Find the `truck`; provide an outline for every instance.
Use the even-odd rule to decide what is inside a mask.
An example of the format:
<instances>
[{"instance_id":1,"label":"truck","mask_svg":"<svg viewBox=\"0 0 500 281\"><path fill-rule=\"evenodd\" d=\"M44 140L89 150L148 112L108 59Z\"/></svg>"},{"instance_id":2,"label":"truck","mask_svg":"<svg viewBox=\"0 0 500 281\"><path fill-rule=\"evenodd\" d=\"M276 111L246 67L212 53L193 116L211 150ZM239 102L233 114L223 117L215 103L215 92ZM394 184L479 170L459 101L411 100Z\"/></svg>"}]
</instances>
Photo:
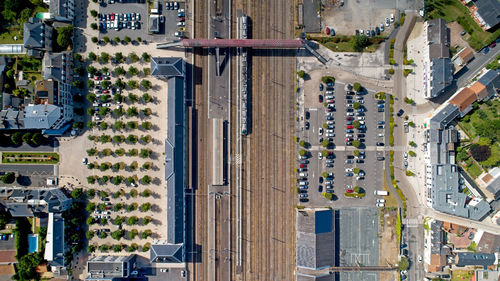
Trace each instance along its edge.
<instances>
[{"instance_id":1,"label":"truck","mask_svg":"<svg viewBox=\"0 0 500 281\"><path fill-rule=\"evenodd\" d=\"M388 192L383 190L375 190L374 193L376 195L383 196L387 196L388 194Z\"/></svg>"}]
</instances>

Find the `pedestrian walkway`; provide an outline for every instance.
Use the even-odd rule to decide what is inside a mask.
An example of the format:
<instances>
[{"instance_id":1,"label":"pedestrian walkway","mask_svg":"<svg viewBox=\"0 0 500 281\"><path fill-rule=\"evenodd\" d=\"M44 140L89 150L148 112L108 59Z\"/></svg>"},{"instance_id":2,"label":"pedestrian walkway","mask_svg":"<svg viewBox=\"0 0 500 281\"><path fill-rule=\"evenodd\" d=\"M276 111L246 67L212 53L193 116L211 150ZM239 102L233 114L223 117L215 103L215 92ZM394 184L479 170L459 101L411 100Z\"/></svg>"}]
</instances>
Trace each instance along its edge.
<instances>
[{"instance_id":1,"label":"pedestrian walkway","mask_svg":"<svg viewBox=\"0 0 500 281\"><path fill-rule=\"evenodd\" d=\"M388 147L374 146L367 146L366 148L362 148L365 151L392 151L390 150L402 152L407 151L408 151L409 148L404 146ZM361 149L361 148L357 148L353 146L336 146L333 151L352 151L356 150ZM312 148L315 149L314 145Z\"/></svg>"}]
</instances>

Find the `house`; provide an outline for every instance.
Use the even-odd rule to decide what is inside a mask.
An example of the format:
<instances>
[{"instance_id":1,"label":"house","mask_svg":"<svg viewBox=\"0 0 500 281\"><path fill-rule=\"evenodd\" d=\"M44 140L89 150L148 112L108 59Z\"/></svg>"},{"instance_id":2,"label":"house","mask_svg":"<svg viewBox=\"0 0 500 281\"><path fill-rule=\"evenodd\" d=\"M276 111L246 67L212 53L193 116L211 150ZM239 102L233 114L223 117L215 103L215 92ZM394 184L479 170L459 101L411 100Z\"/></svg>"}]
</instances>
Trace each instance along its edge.
<instances>
[{"instance_id":1,"label":"house","mask_svg":"<svg viewBox=\"0 0 500 281\"><path fill-rule=\"evenodd\" d=\"M472 104L476 101L477 97L475 93L471 88L465 87L452 97L449 101L450 104L454 104L455 105L459 108L460 112L460 117L462 117L472 110Z\"/></svg>"},{"instance_id":2,"label":"house","mask_svg":"<svg viewBox=\"0 0 500 281\"><path fill-rule=\"evenodd\" d=\"M121 256L109 255L104 256L95 256L90 258L87 262L87 276L86 281L95 280L110 280L110 281L127 279L128 277L132 276L133 271L136 267L136 255Z\"/></svg>"},{"instance_id":3,"label":"house","mask_svg":"<svg viewBox=\"0 0 500 281\"><path fill-rule=\"evenodd\" d=\"M61 213L57 213L49 212L48 219L47 232L44 259L48 261L50 267L51 265L52 272L57 272L65 267L64 260L65 247L64 234L65 223Z\"/></svg>"},{"instance_id":4,"label":"house","mask_svg":"<svg viewBox=\"0 0 500 281\"><path fill-rule=\"evenodd\" d=\"M500 252L500 235L497 235L486 232L484 232L481 237L481 238L477 244L477 245L476 249L480 252L484 253L493 254L499 252Z\"/></svg>"},{"instance_id":5,"label":"house","mask_svg":"<svg viewBox=\"0 0 500 281\"><path fill-rule=\"evenodd\" d=\"M167 237L166 241L159 243L153 243L151 246L151 262L163 263L168 262L183 262L185 255L184 239L185 235L185 194L187 174L187 127L186 125L187 119L185 69L185 62L180 58L167 58L157 57L151 59L151 75L161 79L167 79L168 86L167 91L167 135L165 141L165 176L167 196L166 197L167 215L166 219L167 233Z\"/></svg>"},{"instance_id":6,"label":"house","mask_svg":"<svg viewBox=\"0 0 500 281\"><path fill-rule=\"evenodd\" d=\"M496 70L490 70L492 69L484 71L477 79L477 82L481 83L486 89L486 93L478 94L478 100L480 100L484 101L489 99L500 92L500 73Z\"/></svg>"},{"instance_id":7,"label":"house","mask_svg":"<svg viewBox=\"0 0 500 281\"><path fill-rule=\"evenodd\" d=\"M492 194L495 200L499 198L500 198L500 168L498 167L494 167L496 168L491 169L488 174L484 175L481 179L484 183L486 185L486 189Z\"/></svg>"},{"instance_id":8,"label":"house","mask_svg":"<svg viewBox=\"0 0 500 281\"><path fill-rule=\"evenodd\" d=\"M24 46L28 51L28 55L39 58L43 56L43 51L52 51L52 42L53 28L43 22L37 18L30 18L28 22L24 23Z\"/></svg>"},{"instance_id":9,"label":"house","mask_svg":"<svg viewBox=\"0 0 500 281\"><path fill-rule=\"evenodd\" d=\"M474 54L472 49L468 47L466 48L464 48L458 52L456 56L459 58L459 65L463 65L466 64L474 58Z\"/></svg>"},{"instance_id":10,"label":"house","mask_svg":"<svg viewBox=\"0 0 500 281\"><path fill-rule=\"evenodd\" d=\"M334 261L335 257L335 233L333 219L333 211L330 209L313 209L311 210L301 210L296 212L296 266L299 268L310 269L315 270L327 268L335 265Z\"/></svg>"},{"instance_id":11,"label":"house","mask_svg":"<svg viewBox=\"0 0 500 281\"><path fill-rule=\"evenodd\" d=\"M469 8L472 12L472 15L474 19L482 29L486 31L496 28L500 22L500 2L497 0L477 0L473 2L473 6Z\"/></svg>"},{"instance_id":12,"label":"house","mask_svg":"<svg viewBox=\"0 0 500 281\"><path fill-rule=\"evenodd\" d=\"M426 76L424 80L425 89L424 94L425 98L429 99L434 98L442 94L445 90L453 82L453 65L451 61L449 52L450 40L450 32L446 25L446 21L442 19L434 19L426 22L425 28L427 33L426 40L427 49L425 50L426 54L424 64Z\"/></svg>"},{"instance_id":13,"label":"house","mask_svg":"<svg viewBox=\"0 0 500 281\"><path fill-rule=\"evenodd\" d=\"M73 0L50 0L49 8L50 18L56 21L65 22L73 22L75 17L75 1Z\"/></svg>"},{"instance_id":14,"label":"house","mask_svg":"<svg viewBox=\"0 0 500 281\"><path fill-rule=\"evenodd\" d=\"M458 267L475 266L483 266L485 270L487 267L496 263L496 258L494 254L482 253L464 252L460 252L457 254L456 261L456 266Z\"/></svg>"}]
</instances>

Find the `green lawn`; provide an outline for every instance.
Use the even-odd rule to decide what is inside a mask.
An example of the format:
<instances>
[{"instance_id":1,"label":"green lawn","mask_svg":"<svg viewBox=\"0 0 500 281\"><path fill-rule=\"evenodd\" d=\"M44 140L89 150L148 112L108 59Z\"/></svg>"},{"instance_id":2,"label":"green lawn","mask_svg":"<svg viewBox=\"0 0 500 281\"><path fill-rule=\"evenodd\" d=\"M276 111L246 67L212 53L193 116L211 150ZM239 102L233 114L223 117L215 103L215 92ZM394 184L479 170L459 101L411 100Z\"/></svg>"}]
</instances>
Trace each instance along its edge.
<instances>
[{"instance_id":1,"label":"green lawn","mask_svg":"<svg viewBox=\"0 0 500 281\"><path fill-rule=\"evenodd\" d=\"M433 0L429 1L426 1L427 8L426 9L426 15L428 19L437 18L442 18L449 22L457 21L469 34L468 42L470 46L476 50L478 50L495 40L500 34L500 29L499 29L492 33L483 30L473 19L470 15L468 8L463 5L459 0Z\"/></svg>"},{"instance_id":2,"label":"green lawn","mask_svg":"<svg viewBox=\"0 0 500 281\"><path fill-rule=\"evenodd\" d=\"M472 280L474 272L475 271L459 270L453 270L452 273L452 281L467 281Z\"/></svg>"},{"instance_id":3,"label":"green lawn","mask_svg":"<svg viewBox=\"0 0 500 281\"><path fill-rule=\"evenodd\" d=\"M471 161L471 165L466 168L471 177L473 177L475 180L481 173L482 175L482 171L481 169L476 163L472 162Z\"/></svg>"},{"instance_id":4,"label":"green lawn","mask_svg":"<svg viewBox=\"0 0 500 281\"><path fill-rule=\"evenodd\" d=\"M59 154L57 153L43 152L45 153L33 152L2 152L2 163L7 164L57 164L59 161Z\"/></svg>"},{"instance_id":5,"label":"green lawn","mask_svg":"<svg viewBox=\"0 0 500 281\"><path fill-rule=\"evenodd\" d=\"M19 29L17 28L11 28L11 29L1 34L0 35L0 44L23 44L23 36ZM15 39L14 41L14 36L17 36L17 42Z\"/></svg>"},{"instance_id":6,"label":"green lawn","mask_svg":"<svg viewBox=\"0 0 500 281\"><path fill-rule=\"evenodd\" d=\"M308 36L308 39L316 41L324 46L329 49L335 52L358 52L354 48L353 39L351 39L355 36L342 36L332 37ZM369 40L370 44L362 52L375 52L380 44L386 39L383 37L377 37Z\"/></svg>"}]
</instances>

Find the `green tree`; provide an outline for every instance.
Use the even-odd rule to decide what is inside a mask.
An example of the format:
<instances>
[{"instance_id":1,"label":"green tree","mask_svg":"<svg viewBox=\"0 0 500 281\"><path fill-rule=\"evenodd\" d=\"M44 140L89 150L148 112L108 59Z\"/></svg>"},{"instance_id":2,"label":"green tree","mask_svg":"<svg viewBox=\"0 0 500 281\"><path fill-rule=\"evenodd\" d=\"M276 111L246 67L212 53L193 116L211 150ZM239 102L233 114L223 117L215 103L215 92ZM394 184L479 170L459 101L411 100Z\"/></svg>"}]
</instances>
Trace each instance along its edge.
<instances>
[{"instance_id":1,"label":"green tree","mask_svg":"<svg viewBox=\"0 0 500 281\"><path fill-rule=\"evenodd\" d=\"M327 139L326 139L322 141L321 144L322 146L326 148L330 146L330 141Z\"/></svg>"},{"instance_id":2,"label":"green tree","mask_svg":"<svg viewBox=\"0 0 500 281\"><path fill-rule=\"evenodd\" d=\"M152 82L146 79L142 79L140 84L144 89L148 90L152 88Z\"/></svg>"},{"instance_id":3,"label":"green tree","mask_svg":"<svg viewBox=\"0 0 500 281\"><path fill-rule=\"evenodd\" d=\"M126 114L130 117L134 117L138 115L138 112L136 107L132 106L133 107L129 107L126 112Z\"/></svg>"},{"instance_id":4,"label":"green tree","mask_svg":"<svg viewBox=\"0 0 500 281\"><path fill-rule=\"evenodd\" d=\"M94 189L89 189L87 192L87 197L90 199L94 198L96 193Z\"/></svg>"},{"instance_id":5,"label":"green tree","mask_svg":"<svg viewBox=\"0 0 500 281\"><path fill-rule=\"evenodd\" d=\"M11 135L11 140L14 145L21 145L23 142L23 133L21 132L16 132Z\"/></svg>"},{"instance_id":6,"label":"green tree","mask_svg":"<svg viewBox=\"0 0 500 281\"><path fill-rule=\"evenodd\" d=\"M124 235L125 234L124 230L117 230L113 232L112 233L112 238L116 240L120 240Z\"/></svg>"},{"instance_id":7,"label":"green tree","mask_svg":"<svg viewBox=\"0 0 500 281\"><path fill-rule=\"evenodd\" d=\"M138 192L136 189L132 189L129 194L130 196L135 198L136 196L137 198Z\"/></svg>"},{"instance_id":8,"label":"green tree","mask_svg":"<svg viewBox=\"0 0 500 281\"><path fill-rule=\"evenodd\" d=\"M355 109L359 109L361 107L361 103L360 102L356 102L353 104L353 108Z\"/></svg>"},{"instance_id":9,"label":"green tree","mask_svg":"<svg viewBox=\"0 0 500 281\"><path fill-rule=\"evenodd\" d=\"M144 60L146 62L150 62L150 56L147 52L143 52L145 53L142 53L142 60Z\"/></svg>"},{"instance_id":10,"label":"green tree","mask_svg":"<svg viewBox=\"0 0 500 281\"><path fill-rule=\"evenodd\" d=\"M150 176L148 175L146 175L142 177L140 181L141 181L141 183L145 184L149 184L151 181L152 180Z\"/></svg>"},{"instance_id":11,"label":"green tree","mask_svg":"<svg viewBox=\"0 0 500 281\"><path fill-rule=\"evenodd\" d=\"M97 17L98 12L96 10L92 9L90 12L92 17Z\"/></svg>"},{"instance_id":12,"label":"green tree","mask_svg":"<svg viewBox=\"0 0 500 281\"><path fill-rule=\"evenodd\" d=\"M113 219L113 224L118 225L120 225L124 223L125 219L124 217L118 216Z\"/></svg>"},{"instance_id":13,"label":"green tree","mask_svg":"<svg viewBox=\"0 0 500 281\"><path fill-rule=\"evenodd\" d=\"M138 234L139 233L137 229L131 229L133 230L129 231L128 235L131 240L135 238Z\"/></svg>"},{"instance_id":14,"label":"green tree","mask_svg":"<svg viewBox=\"0 0 500 281\"><path fill-rule=\"evenodd\" d=\"M138 85L137 81L133 80L129 80L127 83L128 87L132 89L136 89L138 86Z\"/></svg>"},{"instance_id":15,"label":"green tree","mask_svg":"<svg viewBox=\"0 0 500 281\"><path fill-rule=\"evenodd\" d=\"M104 36L102 39L104 43L108 44L110 42L110 38L108 36Z\"/></svg>"},{"instance_id":16,"label":"green tree","mask_svg":"<svg viewBox=\"0 0 500 281\"><path fill-rule=\"evenodd\" d=\"M65 26L57 28L57 37L56 41L61 50L66 50L72 43L73 32L74 28L73 25L67 25L69 26Z\"/></svg>"},{"instance_id":17,"label":"green tree","mask_svg":"<svg viewBox=\"0 0 500 281\"><path fill-rule=\"evenodd\" d=\"M137 102L139 98L138 96L132 93L129 93L128 96L129 101L133 103Z\"/></svg>"},{"instance_id":18,"label":"green tree","mask_svg":"<svg viewBox=\"0 0 500 281\"><path fill-rule=\"evenodd\" d=\"M131 67L129 68L127 74L128 72L128 75L132 76L136 76L138 73L139 72L137 68L133 66L129 66ZM131 85L130 87L132 88Z\"/></svg>"},{"instance_id":19,"label":"green tree","mask_svg":"<svg viewBox=\"0 0 500 281\"><path fill-rule=\"evenodd\" d=\"M357 139L353 141L352 144L354 147L358 148L362 145L361 144L360 140Z\"/></svg>"},{"instance_id":20,"label":"green tree","mask_svg":"<svg viewBox=\"0 0 500 281\"><path fill-rule=\"evenodd\" d=\"M352 122L354 123L352 124L355 129L358 129L360 126L361 125L359 121L356 120Z\"/></svg>"},{"instance_id":21,"label":"green tree","mask_svg":"<svg viewBox=\"0 0 500 281\"><path fill-rule=\"evenodd\" d=\"M16 178L14 173L10 172L6 173L1 177L2 182L5 184L11 184L15 181L15 177Z\"/></svg>"},{"instance_id":22,"label":"green tree","mask_svg":"<svg viewBox=\"0 0 500 281\"><path fill-rule=\"evenodd\" d=\"M116 36L117 37L113 37L115 38L113 39L116 44L120 43L121 41L120 37Z\"/></svg>"},{"instance_id":23,"label":"green tree","mask_svg":"<svg viewBox=\"0 0 500 281\"><path fill-rule=\"evenodd\" d=\"M136 225L139 220L136 216L132 216L130 217L129 217L127 221L127 225L132 226L132 225Z\"/></svg>"},{"instance_id":24,"label":"green tree","mask_svg":"<svg viewBox=\"0 0 500 281\"><path fill-rule=\"evenodd\" d=\"M32 144L36 145L37 146L42 144L45 140L45 139L42 134L38 132L33 134L31 140Z\"/></svg>"},{"instance_id":25,"label":"green tree","mask_svg":"<svg viewBox=\"0 0 500 281\"><path fill-rule=\"evenodd\" d=\"M361 91L363 88L360 83L356 82L353 84L353 89L357 92Z\"/></svg>"},{"instance_id":26,"label":"green tree","mask_svg":"<svg viewBox=\"0 0 500 281\"><path fill-rule=\"evenodd\" d=\"M142 224L144 225L148 225L151 221L152 223L152 218L149 216L144 217L142 220Z\"/></svg>"},{"instance_id":27,"label":"green tree","mask_svg":"<svg viewBox=\"0 0 500 281\"><path fill-rule=\"evenodd\" d=\"M149 197L152 193L153 192L149 189L145 189L140 195L143 197Z\"/></svg>"},{"instance_id":28,"label":"green tree","mask_svg":"<svg viewBox=\"0 0 500 281\"><path fill-rule=\"evenodd\" d=\"M126 43L130 43L132 41L130 37L126 36L125 35L124 40Z\"/></svg>"},{"instance_id":29,"label":"green tree","mask_svg":"<svg viewBox=\"0 0 500 281\"><path fill-rule=\"evenodd\" d=\"M91 23L90 27L94 30L97 30L98 28L98 27L97 23ZM97 43L98 42L98 38L94 36L91 39L91 40L93 43Z\"/></svg>"},{"instance_id":30,"label":"green tree","mask_svg":"<svg viewBox=\"0 0 500 281\"><path fill-rule=\"evenodd\" d=\"M302 150L298 150L300 151L298 152L300 156L305 156L307 153L307 151L303 149L300 149Z\"/></svg>"},{"instance_id":31,"label":"green tree","mask_svg":"<svg viewBox=\"0 0 500 281\"><path fill-rule=\"evenodd\" d=\"M139 59L138 55L134 52L130 53L128 57L129 57L129 58L133 63L137 63L135 62L139 61Z\"/></svg>"},{"instance_id":32,"label":"green tree","mask_svg":"<svg viewBox=\"0 0 500 281\"><path fill-rule=\"evenodd\" d=\"M298 78L302 78L303 79L306 74L307 73L303 70L299 70L301 71L297 72L297 75L300 77Z\"/></svg>"},{"instance_id":33,"label":"green tree","mask_svg":"<svg viewBox=\"0 0 500 281\"><path fill-rule=\"evenodd\" d=\"M119 66L120 67L116 67L114 71L117 76L121 76L126 74L126 72L123 67ZM120 79L119 81L121 81Z\"/></svg>"},{"instance_id":34,"label":"green tree","mask_svg":"<svg viewBox=\"0 0 500 281\"><path fill-rule=\"evenodd\" d=\"M359 150L354 150L353 153L353 155L357 157L358 156L361 154Z\"/></svg>"},{"instance_id":35,"label":"green tree","mask_svg":"<svg viewBox=\"0 0 500 281\"><path fill-rule=\"evenodd\" d=\"M358 186L354 186L353 188L353 192L358 193L362 192L361 191L360 187Z\"/></svg>"},{"instance_id":36,"label":"green tree","mask_svg":"<svg viewBox=\"0 0 500 281\"><path fill-rule=\"evenodd\" d=\"M91 61L97 61L98 57L97 56L94 52L90 52L88 55L88 59Z\"/></svg>"},{"instance_id":37,"label":"green tree","mask_svg":"<svg viewBox=\"0 0 500 281\"><path fill-rule=\"evenodd\" d=\"M360 35L356 35L353 40L353 46L355 50L355 51L360 52L367 46L368 46L369 42L368 38L365 36Z\"/></svg>"},{"instance_id":38,"label":"green tree","mask_svg":"<svg viewBox=\"0 0 500 281\"><path fill-rule=\"evenodd\" d=\"M151 210L152 206L152 204L148 202L146 203L141 204L140 209L142 212L146 212L150 210Z\"/></svg>"},{"instance_id":39,"label":"green tree","mask_svg":"<svg viewBox=\"0 0 500 281\"><path fill-rule=\"evenodd\" d=\"M22 141L25 143L30 143L32 136L32 134L28 132L27 132L25 133L24 133L22 137Z\"/></svg>"},{"instance_id":40,"label":"green tree","mask_svg":"<svg viewBox=\"0 0 500 281\"><path fill-rule=\"evenodd\" d=\"M152 98L153 97L148 94L149 93L144 93L141 98L142 98L142 100L146 103L151 102Z\"/></svg>"},{"instance_id":41,"label":"green tree","mask_svg":"<svg viewBox=\"0 0 500 281\"><path fill-rule=\"evenodd\" d=\"M133 203L127 206L127 211L131 212L137 210L138 206L138 204L137 203ZM132 196L135 197L137 196Z\"/></svg>"},{"instance_id":42,"label":"green tree","mask_svg":"<svg viewBox=\"0 0 500 281\"><path fill-rule=\"evenodd\" d=\"M409 267L409 261L406 257L402 256L399 261L398 263L398 267L400 271L403 271L408 269Z\"/></svg>"},{"instance_id":43,"label":"green tree","mask_svg":"<svg viewBox=\"0 0 500 281\"><path fill-rule=\"evenodd\" d=\"M110 58L110 55L108 53L104 52L102 52L100 56L100 62L103 63L108 63Z\"/></svg>"},{"instance_id":44,"label":"green tree","mask_svg":"<svg viewBox=\"0 0 500 281\"><path fill-rule=\"evenodd\" d=\"M83 198L84 194L82 188L77 188L73 190L71 195L74 200L78 200L82 198Z\"/></svg>"},{"instance_id":45,"label":"green tree","mask_svg":"<svg viewBox=\"0 0 500 281\"><path fill-rule=\"evenodd\" d=\"M146 239L152 235L152 231L149 229L146 230L141 233L141 238Z\"/></svg>"},{"instance_id":46,"label":"green tree","mask_svg":"<svg viewBox=\"0 0 500 281\"><path fill-rule=\"evenodd\" d=\"M356 168L353 169L353 173L355 174L359 174L361 170L360 169L356 167Z\"/></svg>"}]
</instances>

